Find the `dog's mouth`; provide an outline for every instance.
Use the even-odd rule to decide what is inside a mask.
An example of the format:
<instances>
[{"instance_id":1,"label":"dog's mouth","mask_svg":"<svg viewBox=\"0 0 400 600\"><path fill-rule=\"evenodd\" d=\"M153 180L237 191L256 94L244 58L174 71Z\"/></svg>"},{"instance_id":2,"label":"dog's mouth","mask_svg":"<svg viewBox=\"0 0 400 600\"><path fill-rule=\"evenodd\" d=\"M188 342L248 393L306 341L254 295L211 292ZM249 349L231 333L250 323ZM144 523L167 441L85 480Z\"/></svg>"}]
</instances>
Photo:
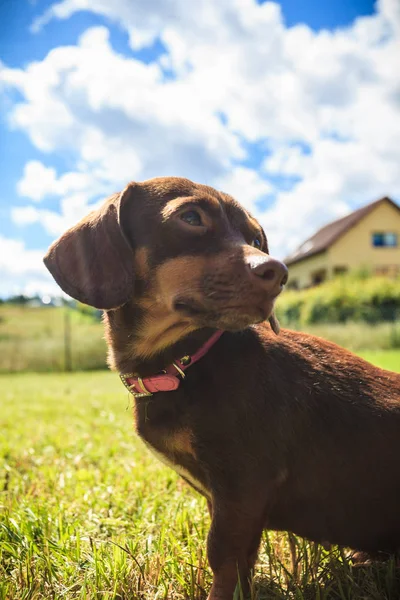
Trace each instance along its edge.
<instances>
[{"instance_id":1,"label":"dog's mouth","mask_svg":"<svg viewBox=\"0 0 400 600\"><path fill-rule=\"evenodd\" d=\"M273 310L275 297L271 297L260 305L225 305L217 307L204 305L197 300L192 298L178 298L174 301L173 306L174 310L181 315L194 320L198 324L202 326L208 326L222 328L220 329L235 330L242 329L250 325L262 322L269 318Z\"/></svg>"}]
</instances>

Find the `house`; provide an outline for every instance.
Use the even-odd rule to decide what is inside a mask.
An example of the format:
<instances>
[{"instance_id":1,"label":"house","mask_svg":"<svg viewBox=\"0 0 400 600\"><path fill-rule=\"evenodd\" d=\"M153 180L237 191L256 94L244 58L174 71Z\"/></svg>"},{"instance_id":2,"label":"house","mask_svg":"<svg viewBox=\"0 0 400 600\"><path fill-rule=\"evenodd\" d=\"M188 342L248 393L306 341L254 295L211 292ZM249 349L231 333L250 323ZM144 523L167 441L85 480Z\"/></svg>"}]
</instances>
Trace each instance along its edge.
<instances>
[{"instance_id":1,"label":"house","mask_svg":"<svg viewBox=\"0 0 400 600\"><path fill-rule=\"evenodd\" d=\"M400 207L387 196L363 207L340 219L330 223L319 230L311 237L301 244L299 248L284 260L289 268L289 287L298 289L316 285L333 276L344 273L349 270L365 268L376 274L391 276L400 275Z\"/></svg>"}]
</instances>

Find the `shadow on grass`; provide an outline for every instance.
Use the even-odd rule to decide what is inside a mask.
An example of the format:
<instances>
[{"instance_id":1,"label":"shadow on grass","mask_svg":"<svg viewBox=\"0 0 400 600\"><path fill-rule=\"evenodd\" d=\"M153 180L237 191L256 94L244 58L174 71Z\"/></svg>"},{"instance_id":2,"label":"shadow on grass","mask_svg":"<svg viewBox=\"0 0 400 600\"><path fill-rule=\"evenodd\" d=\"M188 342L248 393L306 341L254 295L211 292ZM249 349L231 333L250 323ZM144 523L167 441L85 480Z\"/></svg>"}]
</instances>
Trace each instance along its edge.
<instances>
[{"instance_id":1,"label":"shadow on grass","mask_svg":"<svg viewBox=\"0 0 400 600\"><path fill-rule=\"evenodd\" d=\"M270 577L260 576L255 578L253 586L252 600L400 600L400 568L396 566L396 561L394 557L384 562L373 562L369 564L354 565L341 549L335 548L329 553L322 550L317 544L311 552L309 544L306 557L298 554L290 572L278 559L269 567ZM313 562L313 557L318 560Z\"/></svg>"}]
</instances>

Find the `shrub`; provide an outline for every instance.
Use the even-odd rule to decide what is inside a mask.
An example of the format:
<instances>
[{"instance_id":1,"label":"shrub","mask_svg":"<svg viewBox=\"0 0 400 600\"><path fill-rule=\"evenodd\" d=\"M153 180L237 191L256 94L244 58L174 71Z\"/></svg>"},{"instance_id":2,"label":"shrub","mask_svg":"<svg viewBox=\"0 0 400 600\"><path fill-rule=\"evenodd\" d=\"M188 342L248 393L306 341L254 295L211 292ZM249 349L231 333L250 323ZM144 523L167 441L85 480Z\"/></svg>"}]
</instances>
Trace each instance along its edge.
<instances>
[{"instance_id":1,"label":"shrub","mask_svg":"<svg viewBox=\"0 0 400 600\"><path fill-rule=\"evenodd\" d=\"M320 323L344 323L348 321L363 321L369 323L377 323L381 321L395 321L400 315L400 279L390 279L383 277L372 277L366 278L358 274L350 274L338 277L316 287L298 291L287 291L277 303L277 314L283 325L304 325Z\"/></svg>"}]
</instances>

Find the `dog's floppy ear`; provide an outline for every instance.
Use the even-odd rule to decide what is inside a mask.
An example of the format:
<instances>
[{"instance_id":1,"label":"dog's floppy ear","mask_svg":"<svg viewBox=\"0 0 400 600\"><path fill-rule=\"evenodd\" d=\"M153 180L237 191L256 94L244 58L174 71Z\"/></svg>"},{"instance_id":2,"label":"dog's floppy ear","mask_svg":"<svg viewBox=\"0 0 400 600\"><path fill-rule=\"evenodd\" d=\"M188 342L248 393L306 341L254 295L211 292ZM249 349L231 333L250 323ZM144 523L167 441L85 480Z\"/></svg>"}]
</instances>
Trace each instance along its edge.
<instances>
[{"instance_id":1,"label":"dog's floppy ear","mask_svg":"<svg viewBox=\"0 0 400 600\"><path fill-rule=\"evenodd\" d=\"M106 201L100 209L93 211L51 245L44 259L45 265L64 292L81 302L100 309L111 309L123 305L132 296L134 286L133 251L120 226L120 212L122 204L132 195L135 185L131 184L120 194L116 194Z\"/></svg>"},{"instance_id":2,"label":"dog's floppy ear","mask_svg":"<svg viewBox=\"0 0 400 600\"><path fill-rule=\"evenodd\" d=\"M279 322L274 313L271 313L271 316L269 317L269 321L271 328L277 336L280 332L280 326Z\"/></svg>"}]
</instances>

